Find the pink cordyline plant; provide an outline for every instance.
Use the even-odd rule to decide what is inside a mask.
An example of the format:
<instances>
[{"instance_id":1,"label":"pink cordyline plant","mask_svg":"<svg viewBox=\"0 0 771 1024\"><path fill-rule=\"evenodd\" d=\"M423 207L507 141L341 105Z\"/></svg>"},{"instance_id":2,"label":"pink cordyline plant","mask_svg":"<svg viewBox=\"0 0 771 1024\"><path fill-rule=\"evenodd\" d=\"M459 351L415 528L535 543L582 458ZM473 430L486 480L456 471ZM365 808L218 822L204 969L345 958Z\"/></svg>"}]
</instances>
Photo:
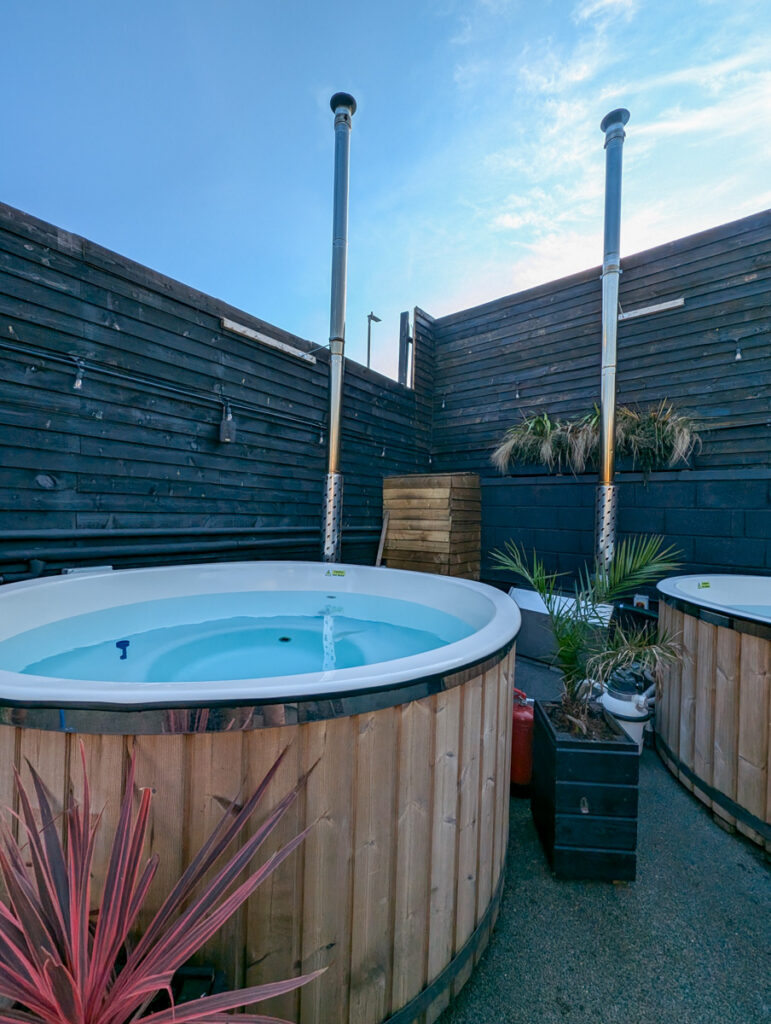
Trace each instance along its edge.
<instances>
[{"instance_id":1,"label":"pink cordyline plant","mask_svg":"<svg viewBox=\"0 0 771 1024\"><path fill-rule=\"evenodd\" d=\"M70 799L64 818L64 843L42 781L30 765L40 820L36 821L30 797L16 772L16 785L19 796L18 842L5 822L1 822L0 867L8 899L0 904L0 994L15 1002L12 1009L0 1010L0 1024L190 1024L195 1021L211 1024L278 1024L279 1018L257 1014L228 1015L227 1011L292 991L323 972L319 971L299 977L205 997L155 1012L146 1012L155 994L165 990L171 999L171 977L221 926L283 860L299 846L309 829L302 831L241 883L235 882L297 795L296 786L203 886L199 884L240 833L257 806L283 757L283 753L245 804L229 808L133 947L126 945L158 866L157 853L141 865L152 791L142 789L136 816L132 816L135 764L132 757L98 912L91 914L91 873L100 814L93 826L84 751L81 745L84 781L82 804Z\"/></svg>"}]
</instances>

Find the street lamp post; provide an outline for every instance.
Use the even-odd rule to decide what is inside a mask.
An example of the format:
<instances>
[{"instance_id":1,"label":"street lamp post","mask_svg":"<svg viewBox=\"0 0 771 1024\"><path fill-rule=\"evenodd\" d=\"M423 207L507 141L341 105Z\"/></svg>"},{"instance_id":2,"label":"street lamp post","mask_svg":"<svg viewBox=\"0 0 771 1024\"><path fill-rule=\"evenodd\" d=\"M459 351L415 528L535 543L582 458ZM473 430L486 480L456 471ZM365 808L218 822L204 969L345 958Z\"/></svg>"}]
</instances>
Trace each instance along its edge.
<instances>
[{"instance_id":1,"label":"street lamp post","mask_svg":"<svg viewBox=\"0 0 771 1024\"><path fill-rule=\"evenodd\" d=\"M370 368L371 362L371 328L372 322L381 322L381 318L375 315L374 312L370 312L367 317L368 324L367 333L367 367Z\"/></svg>"}]
</instances>

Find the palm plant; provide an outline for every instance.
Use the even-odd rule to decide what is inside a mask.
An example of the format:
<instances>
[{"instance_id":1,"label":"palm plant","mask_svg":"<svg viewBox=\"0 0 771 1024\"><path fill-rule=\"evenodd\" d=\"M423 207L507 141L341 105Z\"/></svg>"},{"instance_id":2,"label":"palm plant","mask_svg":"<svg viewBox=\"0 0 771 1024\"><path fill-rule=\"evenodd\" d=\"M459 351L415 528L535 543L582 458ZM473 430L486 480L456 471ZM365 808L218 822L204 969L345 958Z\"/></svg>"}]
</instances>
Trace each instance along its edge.
<instances>
[{"instance_id":1,"label":"palm plant","mask_svg":"<svg viewBox=\"0 0 771 1024\"><path fill-rule=\"evenodd\" d=\"M503 550L492 553L495 568L511 572L527 583L542 599L550 619L556 647L555 663L561 672L564 686L562 704L566 715L583 731L594 683L605 683L616 670L633 665L653 672L677 657L678 649L673 639L664 635L656 640L646 629L625 630L613 621L606 606L632 594L641 587L651 584L679 568L673 547L664 548L662 537L651 536L627 538L619 544L609 567L597 558L590 570L587 566L578 574L570 601L559 590L560 579L566 574L549 573L535 552L530 565L514 542L506 542Z\"/></svg>"},{"instance_id":2,"label":"palm plant","mask_svg":"<svg viewBox=\"0 0 771 1024\"><path fill-rule=\"evenodd\" d=\"M61 837L43 782L30 765L40 824L28 792L16 772L16 786L19 798L18 841L3 821L0 866L8 901L0 903L0 994L15 1003L15 1008L0 1011L0 1024L187 1024L194 1021L229 1024L227 1011L291 991L322 972L197 999L155 1012L146 1012L155 994L165 990L171 999L171 977L252 894L260 883L302 842L308 830L302 831L243 881L237 881L297 795L299 786L286 795L224 864L219 863L255 811L283 756L273 765L253 795L241 806L232 805L171 891L139 940L130 949L128 942L158 866L157 853L141 866L152 790L142 790L136 815L132 816L135 768L132 757L98 912L91 913L91 877L99 816L93 825L84 752L81 745L84 781L82 805L71 798L64 819L64 841ZM278 1024L277 1018L243 1013L233 1020L250 1024ZM204 877L212 868L214 874L204 885Z\"/></svg>"}]
</instances>

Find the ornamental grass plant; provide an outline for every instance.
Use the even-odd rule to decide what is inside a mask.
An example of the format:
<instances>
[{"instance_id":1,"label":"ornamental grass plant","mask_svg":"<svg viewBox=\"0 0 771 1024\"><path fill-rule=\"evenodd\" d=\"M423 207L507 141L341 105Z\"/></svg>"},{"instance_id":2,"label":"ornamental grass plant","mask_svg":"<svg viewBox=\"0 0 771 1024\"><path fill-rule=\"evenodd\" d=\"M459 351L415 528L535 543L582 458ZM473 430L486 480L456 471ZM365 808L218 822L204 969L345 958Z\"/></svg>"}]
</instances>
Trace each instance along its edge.
<instances>
[{"instance_id":1,"label":"ornamental grass plant","mask_svg":"<svg viewBox=\"0 0 771 1024\"><path fill-rule=\"evenodd\" d=\"M545 413L529 416L509 429L491 455L491 461L502 473L516 465L540 464L559 473L564 469L579 474L598 465L601 412L596 404L591 412L575 420L552 419ZM631 458L633 468L639 468L646 477L654 470L674 467L680 463L687 463L693 453L701 448L701 440L691 419L675 410L671 404L665 400L645 410L621 405L616 412L615 439L617 456Z\"/></svg>"},{"instance_id":2,"label":"ornamental grass plant","mask_svg":"<svg viewBox=\"0 0 771 1024\"><path fill-rule=\"evenodd\" d=\"M247 1024L277 1024L278 1018L252 1013L231 1017L228 1011L294 990L323 972L236 990L174 1005L170 983L175 972L193 955L303 841L306 828L246 877L242 877L259 848L297 796L299 785L286 795L235 851L231 849L260 803L282 759L283 753L245 804L231 806L177 882L141 936L134 942L137 919L158 867L159 855L143 856L152 790L142 789L137 810L133 815L135 764L132 756L104 884L96 910L92 910L92 871L100 814L93 823L84 751L81 744L84 784L81 804L71 799L64 815L63 836L40 777L30 765L37 810L17 771L15 780L19 801L18 840L6 820L1 824L0 867L6 895L0 903L0 995L13 1002L13 1009L0 1010L0 1024L189 1024L194 1021L223 1024L233 1020ZM155 994L166 991L172 1004L168 1009L147 1012Z\"/></svg>"}]
</instances>

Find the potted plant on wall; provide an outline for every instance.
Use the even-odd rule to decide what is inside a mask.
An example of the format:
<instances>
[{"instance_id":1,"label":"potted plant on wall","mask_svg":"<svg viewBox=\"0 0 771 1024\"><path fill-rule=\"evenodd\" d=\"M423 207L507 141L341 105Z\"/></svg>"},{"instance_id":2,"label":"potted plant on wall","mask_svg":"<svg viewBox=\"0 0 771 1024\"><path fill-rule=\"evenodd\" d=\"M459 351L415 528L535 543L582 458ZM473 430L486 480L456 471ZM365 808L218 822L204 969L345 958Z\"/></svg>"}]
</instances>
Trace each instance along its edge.
<instances>
[{"instance_id":1,"label":"potted plant on wall","mask_svg":"<svg viewBox=\"0 0 771 1024\"><path fill-rule=\"evenodd\" d=\"M533 739L532 814L550 865L559 877L577 879L634 880L636 873L638 746L594 700L614 671L634 665L642 672L655 673L659 667L677 657L677 647L671 638L657 636L646 627L626 628L610 616L612 603L678 569L673 552L658 536L625 539L618 547L609 567L598 562L579 573L569 600L557 589L561 574L547 572L543 562L534 554L530 565L514 543L506 543L504 552L493 552L494 565L523 579L543 599L555 638L555 662L563 677L562 701L549 704L536 701Z\"/></svg>"},{"instance_id":2,"label":"potted plant on wall","mask_svg":"<svg viewBox=\"0 0 771 1024\"><path fill-rule=\"evenodd\" d=\"M560 473L564 467L577 475L598 464L601 411L596 404L592 411L574 420L551 419L546 412L523 417L522 421L509 428L491 455L491 461L502 473L514 465L541 464ZM639 468L646 478L654 470L673 467L680 463L686 464L693 452L701 448L701 440L690 417L680 413L666 400L645 409L621 405L616 411L615 443L617 456L631 460L632 468Z\"/></svg>"}]
</instances>

